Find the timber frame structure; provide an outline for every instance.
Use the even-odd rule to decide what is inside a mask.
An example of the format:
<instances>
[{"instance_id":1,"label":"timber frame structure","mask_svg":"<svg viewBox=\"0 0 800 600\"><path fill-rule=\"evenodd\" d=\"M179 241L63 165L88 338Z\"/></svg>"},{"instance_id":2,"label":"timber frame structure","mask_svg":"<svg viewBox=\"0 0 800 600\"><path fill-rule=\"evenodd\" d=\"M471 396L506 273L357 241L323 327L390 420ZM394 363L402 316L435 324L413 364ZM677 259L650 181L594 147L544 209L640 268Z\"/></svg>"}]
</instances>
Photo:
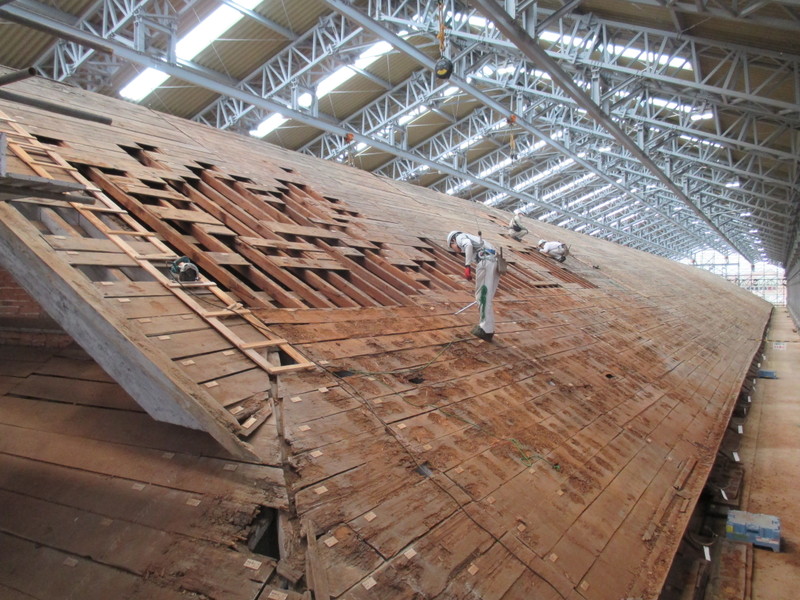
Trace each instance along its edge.
<instances>
[{"instance_id":1,"label":"timber frame structure","mask_svg":"<svg viewBox=\"0 0 800 600\"><path fill-rule=\"evenodd\" d=\"M505 237L508 213L35 77L17 85L27 95L112 118L113 124L87 121L0 100L8 181L35 181L0 199L0 263L87 353L4 351L0 383L0 493L9 509L0 516L1 549L0 592L47 600L67 586L83 598L363 598L473 598L601 600L658 596L717 455L770 314L770 305L715 276L650 254L529 220L530 238L560 238L572 248L564 265L539 254L533 245ZM446 249L444 238L449 230L481 231L511 262L496 297L497 334L490 344L469 335L477 314L459 310L473 299L472 284L461 279L462 259ZM168 266L184 255L202 272L198 281L175 281Z\"/></svg>"}]
</instances>

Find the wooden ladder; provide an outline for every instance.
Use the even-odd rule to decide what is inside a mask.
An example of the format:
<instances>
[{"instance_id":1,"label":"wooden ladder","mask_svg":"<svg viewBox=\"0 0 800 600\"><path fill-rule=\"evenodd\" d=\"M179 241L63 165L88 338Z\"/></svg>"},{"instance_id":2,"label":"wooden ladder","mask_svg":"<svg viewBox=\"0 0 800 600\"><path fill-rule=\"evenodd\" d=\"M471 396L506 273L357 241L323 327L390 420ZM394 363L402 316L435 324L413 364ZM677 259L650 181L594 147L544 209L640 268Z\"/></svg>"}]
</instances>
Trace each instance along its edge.
<instances>
[{"instance_id":1,"label":"wooden ladder","mask_svg":"<svg viewBox=\"0 0 800 600\"><path fill-rule=\"evenodd\" d=\"M52 149L47 148L17 123L0 112L0 133L7 135L9 149L40 178L54 180L67 177L91 194L95 204L69 201L67 195L64 202L56 203L59 208L73 210L113 243L156 281L160 283L176 297L226 339L252 362L272 377L287 372L308 369L315 366L284 339L274 337L267 331L263 322L215 283L202 277L197 282L179 282L165 275L155 262L163 266L164 262L176 260L178 256L152 232L148 230ZM232 318L240 318L258 331L263 340L255 342L246 342L223 321ZM189 290L193 288L203 288L211 292L226 308L207 311ZM246 437L256 430L255 422L265 420L265 410L260 409L242 424L238 435ZM296 362L286 365L274 365L260 352L268 349L279 350ZM138 252L125 238L130 237L151 243L153 250L145 253ZM101 218L101 214L112 214L123 223L123 227L109 225ZM41 200L43 204L53 205L53 201ZM235 407L230 413L236 418L237 411Z\"/></svg>"},{"instance_id":2,"label":"wooden ladder","mask_svg":"<svg viewBox=\"0 0 800 600\"><path fill-rule=\"evenodd\" d=\"M73 175L77 172L76 168L67 163L57 152L44 146L39 140L28 132L16 121L0 110L0 133L5 134L6 142L8 150L25 164L33 173L45 179L67 181L74 179ZM89 183L85 188L95 191L99 190L93 184Z\"/></svg>"}]
</instances>

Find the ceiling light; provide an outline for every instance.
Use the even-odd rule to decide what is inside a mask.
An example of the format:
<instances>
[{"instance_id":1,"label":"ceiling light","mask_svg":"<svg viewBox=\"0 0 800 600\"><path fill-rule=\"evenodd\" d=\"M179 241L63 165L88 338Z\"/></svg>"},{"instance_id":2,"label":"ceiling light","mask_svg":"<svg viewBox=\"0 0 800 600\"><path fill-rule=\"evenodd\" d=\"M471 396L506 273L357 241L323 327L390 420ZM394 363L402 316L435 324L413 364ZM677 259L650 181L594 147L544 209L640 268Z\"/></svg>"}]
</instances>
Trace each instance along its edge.
<instances>
[{"instance_id":1,"label":"ceiling light","mask_svg":"<svg viewBox=\"0 0 800 600\"><path fill-rule=\"evenodd\" d=\"M213 12L176 43L176 57L181 60L190 61L239 21L243 17L243 13L228 6L222 6ZM148 68L140 74L119 91L122 97L135 102L141 101L170 77L156 68ZM238 0L238 4L245 9L253 10L262 0Z\"/></svg>"},{"instance_id":2,"label":"ceiling light","mask_svg":"<svg viewBox=\"0 0 800 600\"><path fill-rule=\"evenodd\" d=\"M285 122L289 120L279 113L275 113L260 123L255 130L249 130L249 134L254 137L262 138L270 133L285 123Z\"/></svg>"}]
</instances>

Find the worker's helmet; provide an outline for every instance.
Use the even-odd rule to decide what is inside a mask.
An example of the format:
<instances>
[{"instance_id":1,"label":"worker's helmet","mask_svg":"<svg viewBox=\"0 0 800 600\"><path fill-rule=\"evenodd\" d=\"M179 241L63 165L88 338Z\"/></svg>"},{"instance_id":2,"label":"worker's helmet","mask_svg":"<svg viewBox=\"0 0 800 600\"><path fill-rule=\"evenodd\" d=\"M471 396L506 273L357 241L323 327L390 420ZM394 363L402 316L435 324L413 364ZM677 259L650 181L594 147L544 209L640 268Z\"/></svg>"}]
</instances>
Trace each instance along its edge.
<instances>
[{"instance_id":1,"label":"worker's helmet","mask_svg":"<svg viewBox=\"0 0 800 600\"><path fill-rule=\"evenodd\" d=\"M456 231L452 231L448 234L447 239L447 246L449 247L451 244L456 235L457 235L462 232Z\"/></svg>"},{"instance_id":2,"label":"worker's helmet","mask_svg":"<svg viewBox=\"0 0 800 600\"><path fill-rule=\"evenodd\" d=\"M546 242L546 240L540 239L538 243L538 246L541 246L545 244Z\"/></svg>"}]
</instances>

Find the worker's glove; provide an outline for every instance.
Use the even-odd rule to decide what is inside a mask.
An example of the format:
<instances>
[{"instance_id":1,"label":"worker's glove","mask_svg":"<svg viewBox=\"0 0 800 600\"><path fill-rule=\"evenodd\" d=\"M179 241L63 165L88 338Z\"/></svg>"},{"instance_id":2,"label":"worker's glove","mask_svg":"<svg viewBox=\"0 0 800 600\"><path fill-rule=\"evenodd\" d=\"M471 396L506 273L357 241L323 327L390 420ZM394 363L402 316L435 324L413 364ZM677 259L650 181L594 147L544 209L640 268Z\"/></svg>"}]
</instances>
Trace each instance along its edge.
<instances>
[{"instance_id":1,"label":"worker's glove","mask_svg":"<svg viewBox=\"0 0 800 600\"><path fill-rule=\"evenodd\" d=\"M466 280L470 281L472 278L471 266L467 265L464 269L464 276Z\"/></svg>"}]
</instances>

